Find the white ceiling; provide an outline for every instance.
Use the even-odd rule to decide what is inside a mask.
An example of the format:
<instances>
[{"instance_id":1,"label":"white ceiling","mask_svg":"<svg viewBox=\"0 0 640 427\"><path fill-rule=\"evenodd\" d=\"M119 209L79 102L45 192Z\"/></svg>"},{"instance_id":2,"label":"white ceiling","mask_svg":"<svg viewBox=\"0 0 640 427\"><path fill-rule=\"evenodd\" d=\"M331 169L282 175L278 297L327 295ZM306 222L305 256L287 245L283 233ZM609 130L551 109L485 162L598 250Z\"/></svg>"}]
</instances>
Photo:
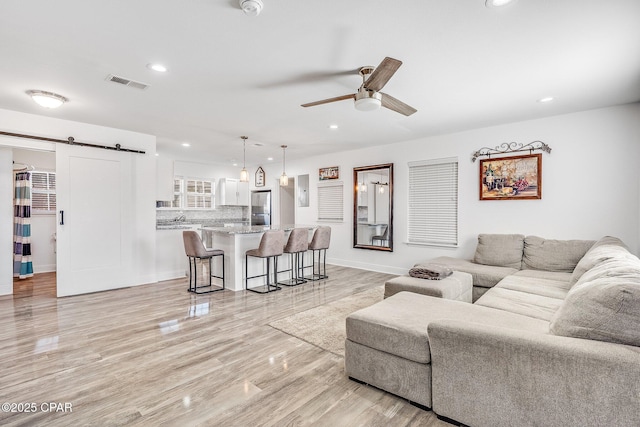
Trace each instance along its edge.
<instances>
[{"instance_id":1,"label":"white ceiling","mask_svg":"<svg viewBox=\"0 0 640 427\"><path fill-rule=\"evenodd\" d=\"M183 159L230 163L243 157L241 135L248 135L247 163L264 163L269 155L281 159L280 144L288 144L287 159L390 143L444 133L631 102L640 101L640 0L521 0L499 9L485 7L484 0L328 0L318 1L264 0L265 8L259 17L244 16L236 0L2 0L0 7L0 108L131 130L156 135L159 151ZM362 81L355 70L364 65L376 65L387 55L404 63L383 90L419 110L409 118L386 109L373 112L357 112L350 100L303 109L300 104L355 92ZM28 89L48 90L69 97L69 102L57 110L42 110L26 96ZM144 91L105 81L109 73L150 84ZM163 63L170 70L163 75L145 68L151 62ZM535 101L548 95L557 99L546 105ZM339 124L339 130L329 130L328 124ZM180 144L190 142L188 150Z\"/></svg>"}]
</instances>

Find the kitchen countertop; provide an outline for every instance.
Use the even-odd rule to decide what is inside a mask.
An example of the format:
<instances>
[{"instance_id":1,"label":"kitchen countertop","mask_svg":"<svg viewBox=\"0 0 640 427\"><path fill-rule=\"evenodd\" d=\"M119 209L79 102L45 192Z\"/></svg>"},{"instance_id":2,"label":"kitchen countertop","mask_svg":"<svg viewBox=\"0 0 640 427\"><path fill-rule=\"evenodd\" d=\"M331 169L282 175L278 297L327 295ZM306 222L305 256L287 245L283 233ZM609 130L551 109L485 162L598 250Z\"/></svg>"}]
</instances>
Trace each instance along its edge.
<instances>
[{"instance_id":1,"label":"kitchen countertop","mask_svg":"<svg viewBox=\"0 0 640 427\"><path fill-rule=\"evenodd\" d=\"M251 234L262 233L269 230L280 230L289 231L295 228L306 228L310 230L314 229L315 226L295 224L285 224L283 225L259 226L241 225L221 227L214 227L206 226L202 227L203 231L233 235L238 234Z\"/></svg>"}]
</instances>

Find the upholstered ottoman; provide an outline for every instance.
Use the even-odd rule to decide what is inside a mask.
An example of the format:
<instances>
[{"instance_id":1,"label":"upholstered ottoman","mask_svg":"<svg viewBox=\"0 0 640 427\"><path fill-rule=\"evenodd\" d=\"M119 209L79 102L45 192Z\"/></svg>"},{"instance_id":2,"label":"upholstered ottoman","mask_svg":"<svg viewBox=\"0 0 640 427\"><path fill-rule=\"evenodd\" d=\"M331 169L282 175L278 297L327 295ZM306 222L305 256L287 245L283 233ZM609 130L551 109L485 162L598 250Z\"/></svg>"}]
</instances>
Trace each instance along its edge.
<instances>
[{"instance_id":1,"label":"upholstered ottoman","mask_svg":"<svg viewBox=\"0 0 640 427\"><path fill-rule=\"evenodd\" d=\"M402 291L406 291L435 297L472 303L473 279L471 274L463 272L454 271L450 276L440 280L432 280L413 277L406 275L397 277L390 280L385 283L384 299Z\"/></svg>"}]
</instances>

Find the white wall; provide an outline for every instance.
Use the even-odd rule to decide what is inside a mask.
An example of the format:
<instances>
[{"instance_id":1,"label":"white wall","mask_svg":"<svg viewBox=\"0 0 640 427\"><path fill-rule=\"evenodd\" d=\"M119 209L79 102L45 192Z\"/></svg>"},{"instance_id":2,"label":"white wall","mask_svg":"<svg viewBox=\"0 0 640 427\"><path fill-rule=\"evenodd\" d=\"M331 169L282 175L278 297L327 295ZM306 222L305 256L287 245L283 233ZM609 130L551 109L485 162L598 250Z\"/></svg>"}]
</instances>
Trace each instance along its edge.
<instances>
[{"instance_id":1,"label":"white wall","mask_svg":"<svg viewBox=\"0 0 640 427\"><path fill-rule=\"evenodd\" d=\"M130 239L132 258L131 285L156 282L155 261L155 136L117 129L58 119L50 117L23 113L0 109L0 128L4 131L63 139L72 136L78 141L104 145L114 145L119 142L123 148L142 150L147 154L134 155L133 163L132 199L129 206L124 207L130 212L127 217L131 222L132 235ZM16 148L29 148L55 152L55 144L18 138L0 137L0 146ZM4 208L8 204L10 209L12 197L0 195L0 224L11 223L12 219L11 209L7 214ZM0 248L7 244L11 245L12 233L0 228ZM11 168L5 173L4 167L0 172L0 182L4 182L6 174L12 174ZM100 150L87 147L88 150ZM0 279L1 284L6 279Z\"/></svg>"},{"instance_id":2,"label":"white wall","mask_svg":"<svg viewBox=\"0 0 640 427\"><path fill-rule=\"evenodd\" d=\"M13 229L13 184L12 161L12 149L0 146L0 295L4 295L11 294L13 289L13 247L12 243ZM7 203L1 201L10 201Z\"/></svg>"},{"instance_id":3,"label":"white wall","mask_svg":"<svg viewBox=\"0 0 640 427\"><path fill-rule=\"evenodd\" d=\"M310 204L308 208L297 208L296 223L315 224L317 211L317 171L319 167L340 165L340 179L344 182L345 222L332 225L332 239L328 259L332 263L395 273L405 273L414 263L440 255L472 257L478 233L518 233L558 239L597 239L604 235L618 236L637 254L640 248L640 167L640 104L632 104L503 125L372 148L340 153L339 162L333 154L288 163L288 172L293 175L310 173ZM459 161L459 247L454 249L405 245L406 236L408 161L448 157L457 156ZM542 180L542 200L502 201L478 201L479 164L471 162L471 153L483 147L494 147L505 142L526 143L540 139L552 147L551 154L543 153ZM385 163L394 162L394 253L352 249L353 167ZM279 174L277 164L266 169L268 177Z\"/></svg>"}]
</instances>

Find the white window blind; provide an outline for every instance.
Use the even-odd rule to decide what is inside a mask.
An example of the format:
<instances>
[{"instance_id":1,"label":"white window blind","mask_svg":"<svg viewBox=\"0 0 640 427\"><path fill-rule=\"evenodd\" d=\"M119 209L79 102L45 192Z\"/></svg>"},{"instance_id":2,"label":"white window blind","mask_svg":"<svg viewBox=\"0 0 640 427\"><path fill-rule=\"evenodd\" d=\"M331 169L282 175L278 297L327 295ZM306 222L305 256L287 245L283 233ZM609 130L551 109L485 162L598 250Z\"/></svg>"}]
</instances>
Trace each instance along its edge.
<instances>
[{"instance_id":1,"label":"white window blind","mask_svg":"<svg viewBox=\"0 0 640 427\"><path fill-rule=\"evenodd\" d=\"M213 191L213 181L196 179L186 179L186 208L206 208L210 209L212 207Z\"/></svg>"},{"instance_id":2,"label":"white window blind","mask_svg":"<svg viewBox=\"0 0 640 427\"><path fill-rule=\"evenodd\" d=\"M333 182L329 184L318 185L318 221L325 221L342 222L344 214L343 187L343 182Z\"/></svg>"},{"instance_id":3,"label":"white window blind","mask_svg":"<svg viewBox=\"0 0 640 427\"><path fill-rule=\"evenodd\" d=\"M31 174L32 186L32 211L35 213L55 213L56 209L56 176L54 172L33 171Z\"/></svg>"},{"instance_id":4,"label":"white window blind","mask_svg":"<svg viewBox=\"0 0 640 427\"><path fill-rule=\"evenodd\" d=\"M457 158L440 159L410 162L409 169L408 243L441 246L457 246L458 234L458 162Z\"/></svg>"}]
</instances>

